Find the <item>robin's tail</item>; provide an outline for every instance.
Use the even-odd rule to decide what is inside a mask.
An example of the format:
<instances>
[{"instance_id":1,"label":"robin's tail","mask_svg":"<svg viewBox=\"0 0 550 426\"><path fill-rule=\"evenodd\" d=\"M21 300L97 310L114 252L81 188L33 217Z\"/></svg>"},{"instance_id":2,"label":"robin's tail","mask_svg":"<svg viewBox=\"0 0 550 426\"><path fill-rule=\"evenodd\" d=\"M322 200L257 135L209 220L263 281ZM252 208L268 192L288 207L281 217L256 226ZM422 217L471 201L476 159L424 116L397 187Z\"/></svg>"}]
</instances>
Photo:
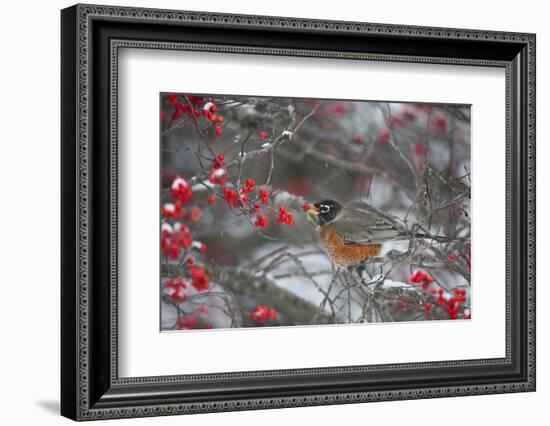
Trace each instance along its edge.
<instances>
[{"instance_id":1,"label":"robin's tail","mask_svg":"<svg viewBox=\"0 0 550 426\"><path fill-rule=\"evenodd\" d=\"M450 242L465 239L461 237L450 237L421 233L417 233L413 236L415 236L415 238L432 240L440 242Z\"/></svg>"}]
</instances>

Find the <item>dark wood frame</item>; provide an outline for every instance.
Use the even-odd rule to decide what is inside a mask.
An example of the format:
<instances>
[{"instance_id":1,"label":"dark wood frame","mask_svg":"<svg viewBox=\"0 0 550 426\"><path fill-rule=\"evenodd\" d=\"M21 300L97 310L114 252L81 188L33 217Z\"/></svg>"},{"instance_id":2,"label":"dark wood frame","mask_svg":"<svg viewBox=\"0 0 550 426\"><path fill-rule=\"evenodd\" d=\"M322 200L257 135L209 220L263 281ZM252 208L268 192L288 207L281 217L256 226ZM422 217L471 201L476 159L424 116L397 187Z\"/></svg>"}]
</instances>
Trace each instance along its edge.
<instances>
[{"instance_id":1,"label":"dark wood frame","mask_svg":"<svg viewBox=\"0 0 550 426\"><path fill-rule=\"evenodd\" d=\"M62 338L61 414L76 420L236 410L525 391L535 390L535 35L527 34L311 20L82 5L77 5L62 11L62 119L62 269L61 302ZM506 68L507 138L506 182L507 210L506 290L507 336L506 358L372 366L332 367L313 369L211 374L207 375L119 378L117 371L117 173L116 128L117 52L120 47L208 50L271 55L293 55L349 59L492 66Z\"/></svg>"}]
</instances>

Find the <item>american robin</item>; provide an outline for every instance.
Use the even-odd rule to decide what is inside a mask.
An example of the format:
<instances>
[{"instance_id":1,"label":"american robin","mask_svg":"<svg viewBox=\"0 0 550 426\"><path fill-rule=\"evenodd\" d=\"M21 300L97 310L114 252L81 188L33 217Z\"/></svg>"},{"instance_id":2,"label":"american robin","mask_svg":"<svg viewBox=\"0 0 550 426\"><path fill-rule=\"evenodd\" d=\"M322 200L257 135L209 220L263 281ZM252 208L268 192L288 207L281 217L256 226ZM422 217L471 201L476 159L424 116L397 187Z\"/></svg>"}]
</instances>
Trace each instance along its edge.
<instances>
[{"instance_id":1,"label":"american robin","mask_svg":"<svg viewBox=\"0 0 550 426\"><path fill-rule=\"evenodd\" d=\"M387 217L383 216L367 206L363 208L345 207L332 200L324 200L313 204L306 212L316 216L321 243L327 254L333 262L341 266L349 268L358 266L372 258L380 255L382 243L389 241L409 239L411 235L401 230ZM415 237L427 237L423 234L416 234Z\"/></svg>"}]
</instances>

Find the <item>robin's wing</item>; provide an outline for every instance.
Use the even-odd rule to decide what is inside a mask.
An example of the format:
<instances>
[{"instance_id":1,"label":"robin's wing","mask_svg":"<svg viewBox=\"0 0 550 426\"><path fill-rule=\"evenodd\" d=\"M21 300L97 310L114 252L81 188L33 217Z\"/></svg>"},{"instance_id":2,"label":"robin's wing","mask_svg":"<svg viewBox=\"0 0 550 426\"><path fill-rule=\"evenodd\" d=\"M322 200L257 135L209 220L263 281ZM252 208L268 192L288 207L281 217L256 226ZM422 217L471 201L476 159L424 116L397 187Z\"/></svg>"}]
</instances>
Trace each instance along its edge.
<instances>
[{"instance_id":1,"label":"robin's wing","mask_svg":"<svg viewBox=\"0 0 550 426\"><path fill-rule=\"evenodd\" d=\"M347 208L342 211L340 216L332 225L334 229L343 240L345 244L377 244L396 239L402 235L398 229L389 221L373 212Z\"/></svg>"}]
</instances>

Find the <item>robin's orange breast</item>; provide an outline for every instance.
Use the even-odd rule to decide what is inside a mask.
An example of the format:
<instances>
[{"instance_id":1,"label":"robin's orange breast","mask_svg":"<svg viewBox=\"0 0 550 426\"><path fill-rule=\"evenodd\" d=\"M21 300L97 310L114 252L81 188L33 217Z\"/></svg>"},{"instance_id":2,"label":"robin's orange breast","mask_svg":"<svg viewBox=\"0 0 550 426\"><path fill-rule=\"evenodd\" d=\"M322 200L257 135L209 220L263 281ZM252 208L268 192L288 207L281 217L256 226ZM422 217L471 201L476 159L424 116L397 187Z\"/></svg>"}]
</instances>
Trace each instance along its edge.
<instances>
[{"instance_id":1,"label":"robin's orange breast","mask_svg":"<svg viewBox=\"0 0 550 426\"><path fill-rule=\"evenodd\" d=\"M341 237L337 233L331 225L326 225L320 228L320 239L323 246L328 255L334 263L344 267L354 266L362 263L368 260L369 258L378 256L380 254L381 246L380 244L373 244L361 245L345 244Z\"/></svg>"}]
</instances>

